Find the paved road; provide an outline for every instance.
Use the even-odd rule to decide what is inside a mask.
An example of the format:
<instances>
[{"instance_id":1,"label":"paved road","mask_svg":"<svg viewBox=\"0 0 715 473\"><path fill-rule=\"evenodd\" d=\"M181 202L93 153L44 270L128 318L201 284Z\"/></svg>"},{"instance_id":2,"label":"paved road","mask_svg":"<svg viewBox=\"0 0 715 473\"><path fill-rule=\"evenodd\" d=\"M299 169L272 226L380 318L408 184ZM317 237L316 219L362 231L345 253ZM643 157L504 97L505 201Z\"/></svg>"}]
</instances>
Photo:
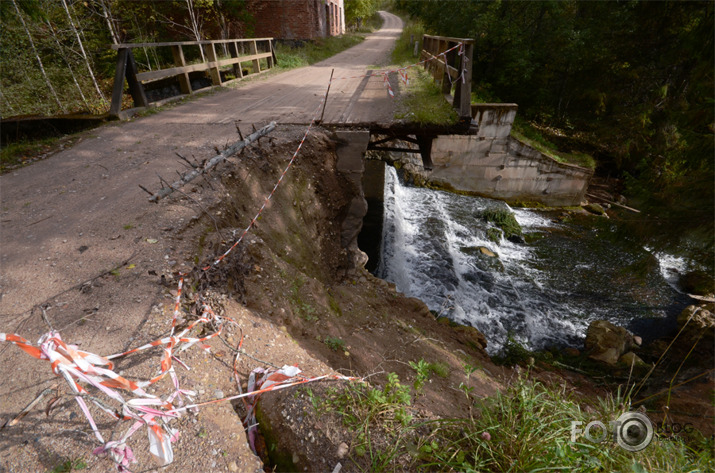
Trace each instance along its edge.
<instances>
[{"instance_id":1,"label":"paved road","mask_svg":"<svg viewBox=\"0 0 715 473\"><path fill-rule=\"evenodd\" d=\"M384 12L384 27L357 46L315 65L257 80L237 89L225 90L150 116L93 130L78 144L43 161L0 177L1 206L0 211L0 331L13 332L13 319L26 313L31 307L130 256L127 233L136 233L133 238L152 237L141 232L161 222L169 228L177 218L188 217L178 210L171 214L148 203L137 183L154 190L158 187L157 174L171 178L178 167L175 152L204 158L213 155L213 147L237 140L234 122L241 121L244 132L252 122L259 126L273 120L283 123L308 123L325 92L333 67L337 78L366 75L369 66L385 64L403 23L398 17ZM325 114L325 123L388 123L393 115L393 105L381 78L336 79L331 89Z\"/></svg>"}]
</instances>

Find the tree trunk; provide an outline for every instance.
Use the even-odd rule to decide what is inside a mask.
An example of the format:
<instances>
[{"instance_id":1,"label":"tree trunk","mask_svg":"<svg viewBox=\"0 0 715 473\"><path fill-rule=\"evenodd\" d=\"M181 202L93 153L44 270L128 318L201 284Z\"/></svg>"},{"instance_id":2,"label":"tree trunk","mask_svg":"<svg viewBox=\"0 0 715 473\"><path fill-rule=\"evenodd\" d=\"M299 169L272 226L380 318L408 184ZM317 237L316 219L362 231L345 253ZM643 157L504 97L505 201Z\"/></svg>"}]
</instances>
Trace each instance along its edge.
<instances>
[{"instance_id":1,"label":"tree trunk","mask_svg":"<svg viewBox=\"0 0 715 473\"><path fill-rule=\"evenodd\" d=\"M84 48L83 42L75 25L70 13L66 0L61 0L69 21L70 26L76 37L80 48L81 53L84 59L90 76L97 92L102 101L106 103L106 98L99 87L97 81L90 64L89 59Z\"/></svg>"},{"instance_id":2,"label":"tree trunk","mask_svg":"<svg viewBox=\"0 0 715 473\"><path fill-rule=\"evenodd\" d=\"M194 8L193 0L186 0L187 7L191 24L191 29L195 37L196 41L200 41L203 39L200 27ZM202 62L206 62L206 58L204 54L203 46L200 46L199 49L202 58Z\"/></svg>"},{"instance_id":3,"label":"tree trunk","mask_svg":"<svg viewBox=\"0 0 715 473\"><path fill-rule=\"evenodd\" d=\"M52 85L49 78L46 73L41 59L36 49L34 41L20 10L15 0L11 0L20 19L28 38L34 54L38 62L40 69L45 80L46 84L51 92L59 108L63 113L66 113L66 110L60 101L53 86Z\"/></svg>"},{"instance_id":4,"label":"tree trunk","mask_svg":"<svg viewBox=\"0 0 715 473\"><path fill-rule=\"evenodd\" d=\"M106 4L104 0L98 0L102 10L102 15L104 18L108 28L113 44L119 44L118 34L115 30L114 21L110 11Z\"/></svg>"},{"instance_id":5,"label":"tree trunk","mask_svg":"<svg viewBox=\"0 0 715 473\"><path fill-rule=\"evenodd\" d=\"M76 87L82 99L89 112L90 106L77 80L69 61L63 53L62 50L62 46L58 39L55 31L49 20L45 20L54 40L57 45L58 53L66 63L71 76Z\"/></svg>"}]
</instances>

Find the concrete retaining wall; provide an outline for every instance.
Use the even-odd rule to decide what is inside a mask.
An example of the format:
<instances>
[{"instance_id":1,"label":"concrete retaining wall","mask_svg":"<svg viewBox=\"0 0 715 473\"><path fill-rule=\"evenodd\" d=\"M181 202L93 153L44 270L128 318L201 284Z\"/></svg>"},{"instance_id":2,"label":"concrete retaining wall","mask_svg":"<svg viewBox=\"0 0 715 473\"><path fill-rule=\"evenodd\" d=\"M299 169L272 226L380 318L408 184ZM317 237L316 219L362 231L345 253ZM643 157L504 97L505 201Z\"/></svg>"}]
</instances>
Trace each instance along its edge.
<instances>
[{"instance_id":1,"label":"concrete retaining wall","mask_svg":"<svg viewBox=\"0 0 715 473\"><path fill-rule=\"evenodd\" d=\"M440 135L433 141L431 155L434 170L423 172L424 177L433 183L458 190L512 202L538 202L550 206L564 206L579 205L584 197L593 170L558 162L510 136L511 126L516 115L516 104L481 104L473 107L473 113L480 129L476 135Z\"/></svg>"}]
</instances>

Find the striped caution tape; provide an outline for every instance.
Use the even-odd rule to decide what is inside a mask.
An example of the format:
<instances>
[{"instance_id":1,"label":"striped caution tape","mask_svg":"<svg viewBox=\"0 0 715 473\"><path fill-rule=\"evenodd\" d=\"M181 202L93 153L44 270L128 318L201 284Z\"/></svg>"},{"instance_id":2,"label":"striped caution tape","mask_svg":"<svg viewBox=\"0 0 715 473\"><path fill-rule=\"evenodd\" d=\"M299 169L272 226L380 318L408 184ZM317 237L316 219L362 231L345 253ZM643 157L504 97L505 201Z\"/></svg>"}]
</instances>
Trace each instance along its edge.
<instances>
[{"instance_id":1,"label":"striped caution tape","mask_svg":"<svg viewBox=\"0 0 715 473\"><path fill-rule=\"evenodd\" d=\"M390 84L388 75L389 74L385 73L383 75L383 82L385 85L388 91L389 95L393 98L395 97L395 95Z\"/></svg>"},{"instance_id":2,"label":"striped caution tape","mask_svg":"<svg viewBox=\"0 0 715 473\"><path fill-rule=\"evenodd\" d=\"M105 453L114 461L119 471L128 471L128 464L135 461L132 451L126 444L126 440L143 425L147 426L151 446L150 451L157 459L160 465L169 464L172 460L171 442L176 440L178 432L166 425L167 420L178 416L178 413L168 412L174 405L146 392L136 383L123 377L112 371L114 365L108 358L80 350L74 345L64 343L59 333L52 331L42 336L38 342L38 346L34 346L24 338L14 334L0 334L0 342L10 342L37 359L50 361L52 372L66 380L81 410L85 416L96 438L103 446L95 450L96 454ZM118 442L105 442L84 399L89 399L101 410L117 420L135 420L134 424ZM112 409L90 394L82 383L91 386L121 406L121 410ZM138 397L126 401L119 390L126 391Z\"/></svg>"}]
</instances>

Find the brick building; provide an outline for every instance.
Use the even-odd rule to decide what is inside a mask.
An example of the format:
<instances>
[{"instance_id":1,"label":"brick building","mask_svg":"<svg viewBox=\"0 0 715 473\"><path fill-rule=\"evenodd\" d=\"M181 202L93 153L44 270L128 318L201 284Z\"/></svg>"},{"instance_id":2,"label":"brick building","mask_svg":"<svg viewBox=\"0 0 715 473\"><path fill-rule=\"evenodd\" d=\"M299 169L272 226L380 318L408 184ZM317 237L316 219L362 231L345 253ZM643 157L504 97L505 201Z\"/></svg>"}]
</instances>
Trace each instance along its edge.
<instances>
[{"instance_id":1,"label":"brick building","mask_svg":"<svg viewBox=\"0 0 715 473\"><path fill-rule=\"evenodd\" d=\"M345 34L344 0L247 0L247 7L254 17L255 37L273 37L279 39L312 39Z\"/></svg>"}]
</instances>

